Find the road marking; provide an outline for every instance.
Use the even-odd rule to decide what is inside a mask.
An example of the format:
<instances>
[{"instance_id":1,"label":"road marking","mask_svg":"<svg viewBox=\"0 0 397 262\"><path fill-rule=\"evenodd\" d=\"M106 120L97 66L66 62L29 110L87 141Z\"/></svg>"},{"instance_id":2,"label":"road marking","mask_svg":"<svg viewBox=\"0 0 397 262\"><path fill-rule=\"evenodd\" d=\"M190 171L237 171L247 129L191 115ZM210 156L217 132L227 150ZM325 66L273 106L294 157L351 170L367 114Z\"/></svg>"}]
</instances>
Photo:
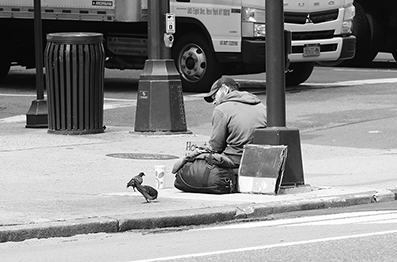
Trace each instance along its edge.
<instances>
[{"instance_id":1,"label":"road marking","mask_svg":"<svg viewBox=\"0 0 397 262\"><path fill-rule=\"evenodd\" d=\"M262 85L266 83L266 80L265 79L261 80L257 80L245 79L235 79L236 82L245 82L249 83L254 84Z\"/></svg>"},{"instance_id":2,"label":"road marking","mask_svg":"<svg viewBox=\"0 0 397 262\"><path fill-rule=\"evenodd\" d=\"M105 101L107 101L107 99L105 99L104 106L104 110L120 108L136 106L136 100L127 100L129 101L117 100L121 102L113 102L109 103ZM113 101L118 101L116 100L110 100ZM108 101L110 101L109 99Z\"/></svg>"},{"instance_id":3,"label":"road marking","mask_svg":"<svg viewBox=\"0 0 397 262\"><path fill-rule=\"evenodd\" d=\"M397 210L393 210L389 211L370 211L364 212L344 213L325 215L303 217L287 219L281 219L277 220L265 221L246 223L235 224L222 226L212 227L193 229L193 231L218 230L233 229L241 229L262 227L281 226L295 226L318 225L329 225L333 224L336 225L358 223L376 223L377 221L383 223L387 222L390 223L397 223Z\"/></svg>"},{"instance_id":4,"label":"road marking","mask_svg":"<svg viewBox=\"0 0 397 262\"><path fill-rule=\"evenodd\" d=\"M24 122L26 119L26 115L16 115L18 116L9 117L1 119L0 120L0 124L5 123L15 123Z\"/></svg>"},{"instance_id":5,"label":"road marking","mask_svg":"<svg viewBox=\"0 0 397 262\"><path fill-rule=\"evenodd\" d=\"M388 230L390 231L385 231L369 233L360 234L335 237L317 239L285 243L257 246L228 250L215 251L211 252L206 252L193 254L165 257L151 259L137 260L133 260L129 262L143 262L162 261L166 261L180 259L184 259L188 258L209 256L216 255L231 253L245 252L261 250L269 249L273 248L293 246L309 244L324 242L360 238L375 236L391 234L397 234L397 230Z\"/></svg>"},{"instance_id":6,"label":"road marking","mask_svg":"<svg viewBox=\"0 0 397 262\"><path fill-rule=\"evenodd\" d=\"M37 97L37 95L31 94L0 94L0 96L13 97Z\"/></svg>"},{"instance_id":7,"label":"road marking","mask_svg":"<svg viewBox=\"0 0 397 262\"><path fill-rule=\"evenodd\" d=\"M321 87L341 87L352 86L367 85L384 84L397 83L397 78L385 78L383 79L371 79L363 80L345 81L329 83L303 83L302 85L306 86ZM265 80L261 81L262 80L254 80L236 79L237 82L245 82L253 84L257 84L260 85L266 83L266 81ZM191 97L195 97L202 98L207 94L205 93L198 93L200 94L195 94L189 96Z\"/></svg>"},{"instance_id":8,"label":"road marking","mask_svg":"<svg viewBox=\"0 0 397 262\"><path fill-rule=\"evenodd\" d=\"M104 110L114 109L121 108L136 106L137 102L137 100L133 99L128 99L108 98L104 98ZM26 120L26 115L19 115L10 117L0 119L0 124L5 123L16 123L25 122ZM5 96L10 97L14 96L19 97L35 97L35 95L31 95L11 94L0 94L0 96ZM185 102L186 101L192 101L199 100L200 98L193 95L188 95L184 97ZM201 95L204 96L204 94Z\"/></svg>"},{"instance_id":9,"label":"road marking","mask_svg":"<svg viewBox=\"0 0 397 262\"><path fill-rule=\"evenodd\" d=\"M327 219L322 221L310 222L303 223L299 224L290 225L286 225L287 227L298 226L308 226L331 225L336 225L359 224L372 224L383 223L381 224L388 223L397 223L397 212L393 212L391 213L383 213L375 214L368 216L348 217L337 219Z\"/></svg>"},{"instance_id":10,"label":"road marking","mask_svg":"<svg viewBox=\"0 0 397 262\"><path fill-rule=\"evenodd\" d=\"M313 86L324 86L328 87L345 86L350 86L369 85L380 84L397 83L397 78L385 78L381 79L371 79L361 80L345 81L330 83L304 83L304 85Z\"/></svg>"},{"instance_id":11,"label":"road marking","mask_svg":"<svg viewBox=\"0 0 397 262\"><path fill-rule=\"evenodd\" d=\"M128 107L136 106L136 100L126 99L105 98L104 101L104 110L121 108ZM3 123L16 123L25 122L26 120L26 115L19 115L10 117L0 119L0 124ZM5 94L0 94L0 96L15 96L13 95ZM29 95L15 95L16 96L31 96Z\"/></svg>"}]
</instances>

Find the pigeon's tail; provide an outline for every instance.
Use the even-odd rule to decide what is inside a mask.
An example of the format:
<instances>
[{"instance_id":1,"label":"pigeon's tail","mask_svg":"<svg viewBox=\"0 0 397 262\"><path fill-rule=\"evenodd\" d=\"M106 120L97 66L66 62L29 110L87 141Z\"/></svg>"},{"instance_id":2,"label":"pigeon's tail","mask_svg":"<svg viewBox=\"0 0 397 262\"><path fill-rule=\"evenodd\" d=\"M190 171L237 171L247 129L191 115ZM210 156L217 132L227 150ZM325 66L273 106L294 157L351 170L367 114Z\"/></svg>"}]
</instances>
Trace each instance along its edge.
<instances>
[{"instance_id":1,"label":"pigeon's tail","mask_svg":"<svg viewBox=\"0 0 397 262\"><path fill-rule=\"evenodd\" d=\"M149 202L153 200L157 199L158 195L158 191L152 187L147 185L137 185L136 187L139 192L143 195L147 202Z\"/></svg>"}]
</instances>

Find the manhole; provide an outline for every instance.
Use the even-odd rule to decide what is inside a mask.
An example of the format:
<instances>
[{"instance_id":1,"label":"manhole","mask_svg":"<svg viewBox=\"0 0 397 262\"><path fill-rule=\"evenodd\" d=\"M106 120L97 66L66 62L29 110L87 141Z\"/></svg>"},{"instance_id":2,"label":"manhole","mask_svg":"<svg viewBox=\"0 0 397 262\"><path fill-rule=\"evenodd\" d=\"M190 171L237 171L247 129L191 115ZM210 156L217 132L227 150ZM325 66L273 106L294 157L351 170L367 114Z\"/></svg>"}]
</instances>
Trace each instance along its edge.
<instances>
[{"instance_id":1,"label":"manhole","mask_svg":"<svg viewBox=\"0 0 397 262\"><path fill-rule=\"evenodd\" d=\"M178 159L179 157L174 155L160 154L156 154L138 153L115 153L111 154L107 154L106 156L118 158L131 159L136 159L155 160L163 160Z\"/></svg>"}]
</instances>

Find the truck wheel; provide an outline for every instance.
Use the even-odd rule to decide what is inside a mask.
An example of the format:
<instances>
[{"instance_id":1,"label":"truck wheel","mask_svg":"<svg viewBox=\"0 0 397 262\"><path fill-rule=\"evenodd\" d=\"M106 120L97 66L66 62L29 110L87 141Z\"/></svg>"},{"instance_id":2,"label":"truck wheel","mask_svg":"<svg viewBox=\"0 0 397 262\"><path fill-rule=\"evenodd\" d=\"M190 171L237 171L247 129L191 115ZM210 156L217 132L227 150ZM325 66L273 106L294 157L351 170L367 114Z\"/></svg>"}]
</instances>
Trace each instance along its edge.
<instances>
[{"instance_id":1,"label":"truck wheel","mask_svg":"<svg viewBox=\"0 0 397 262\"><path fill-rule=\"evenodd\" d=\"M0 60L0 81L4 79L7 75L10 69L11 65L11 61L8 55L3 52L3 56ZM2 48L1 50L7 50Z\"/></svg>"},{"instance_id":2,"label":"truck wheel","mask_svg":"<svg viewBox=\"0 0 397 262\"><path fill-rule=\"evenodd\" d=\"M393 50L392 54L394 59L397 61L397 50Z\"/></svg>"},{"instance_id":3,"label":"truck wheel","mask_svg":"<svg viewBox=\"0 0 397 262\"><path fill-rule=\"evenodd\" d=\"M176 67L181 76L182 86L184 91L208 92L212 84L221 76L221 72L218 61L216 59L213 51L209 44L202 35L195 33L191 33L183 36L177 40L172 50L172 55L174 59Z\"/></svg>"},{"instance_id":4,"label":"truck wheel","mask_svg":"<svg viewBox=\"0 0 397 262\"><path fill-rule=\"evenodd\" d=\"M286 79L286 86L296 86L306 81L310 76L314 68L314 62L305 62L303 63L292 63L290 64L288 72L287 71L285 75Z\"/></svg>"},{"instance_id":5,"label":"truck wheel","mask_svg":"<svg viewBox=\"0 0 397 262\"><path fill-rule=\"evenodd\" d=\"M354 18L353 25L353 33L356 37L356 50L355 57L349 60L344 61L341 65L348 66L362 66L369 63L373 61L377 54L379 50L379 45L382 40L382 29L380 25L374 17L370 14L366 13L364 9L356 0L354 3L356 10L356 14Z\"/></svg>"}]
</instances>

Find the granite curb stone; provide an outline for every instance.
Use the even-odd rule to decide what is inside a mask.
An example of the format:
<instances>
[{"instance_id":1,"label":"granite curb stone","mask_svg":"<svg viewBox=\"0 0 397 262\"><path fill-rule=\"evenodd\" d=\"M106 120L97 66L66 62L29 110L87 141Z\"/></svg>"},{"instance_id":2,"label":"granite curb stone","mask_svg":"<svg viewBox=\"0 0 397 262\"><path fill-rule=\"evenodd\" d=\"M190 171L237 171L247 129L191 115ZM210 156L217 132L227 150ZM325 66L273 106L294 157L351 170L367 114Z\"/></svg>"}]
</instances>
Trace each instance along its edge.
<instances>
[{"instance_id":1,"label":"granite curb stone","mask_svg":"<svg viewBox=\"0 0 397 262\"><path fill-rule=\"evenodd\" d=\"M241 204L222 207L190 209L185 210L158 212L159 213L127 214L110 216L105 216L39 223L5 226L0 226L0 242L15 241L20 241L35 238L67 237L80 234L101 233L111 233L122 232L130 230L142 230L211 224L222 222L245 219L257 219L264 218L272 214L295 211L341 207L379 202L384 202L396 200L397 190L392 191L388 190L381 190L358 193L298 200L282 201L274 201L269 203L255 204Z\"/></svg>"}]
</instances>

